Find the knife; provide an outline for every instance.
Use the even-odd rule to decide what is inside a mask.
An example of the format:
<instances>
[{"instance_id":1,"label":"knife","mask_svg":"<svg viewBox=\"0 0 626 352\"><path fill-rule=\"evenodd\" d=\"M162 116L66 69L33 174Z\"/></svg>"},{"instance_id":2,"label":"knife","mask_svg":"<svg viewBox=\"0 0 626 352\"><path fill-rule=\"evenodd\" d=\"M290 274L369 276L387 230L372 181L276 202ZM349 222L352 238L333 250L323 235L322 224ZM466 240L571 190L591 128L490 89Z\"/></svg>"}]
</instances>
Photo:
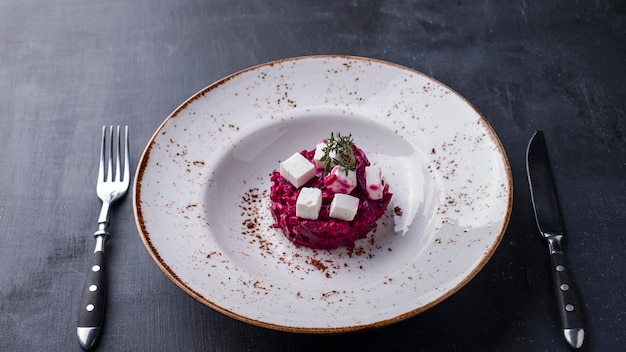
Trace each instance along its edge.
<instances>
[{"instance_id":1,"label":"knife","mask_svg":"<svg viewBox=\"0 0 626 352\"><path fill-rule=\"evenodd\" d=\"M550 256L550 269L553 281L561 327L566 341L571 348L578 349L582 347L585 335L583 312L583 305L576 288L572 273L561 244L564 234L563 222L561 216L559 204L550 165L544 136L542 131L536 131L529 143L526 158L527 174L530 187L532 202L539 232L548 244Z\"/></svg>"}]
</instances>

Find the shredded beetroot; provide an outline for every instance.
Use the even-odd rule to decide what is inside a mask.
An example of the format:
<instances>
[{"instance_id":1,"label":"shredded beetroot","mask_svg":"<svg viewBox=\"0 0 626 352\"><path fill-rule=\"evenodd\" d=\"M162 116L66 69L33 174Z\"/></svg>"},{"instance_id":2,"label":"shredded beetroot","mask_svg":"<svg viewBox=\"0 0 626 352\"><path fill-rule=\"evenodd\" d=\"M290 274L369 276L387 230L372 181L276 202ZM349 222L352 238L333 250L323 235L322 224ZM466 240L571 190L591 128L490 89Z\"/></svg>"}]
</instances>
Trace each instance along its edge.
<instances>
[{"instance_id":1,"label":"shredded beetroot","mask_svg":"<svg viewBox=\"0 0 626 352\"><path fill-rule=\"evenodd\" d=\"M365 182L365 167L370 164L364 152L354 145L353 148L356 158L356 170L358 185L350 194L360 199L357 215L352 221L344 221L329 217L330 204L335 194L326 189L323 169L317 169L316 176L303 186L320 188L322 192L322 206L317 220L300 219L296 215L296 202L299 191L277 171L273 172L271 176L272 183L270 197L272 204L271 212L275 220L274 226L280 228L287 237L293 242L308 247L319 249L334 249L341 246L346 247L353 247L356 240L364 237L377 227L376 221L383 215L392 197L388 190L388 185L384 184L383 197L379 200L373 200L368 197ZM304 150L299 152L312 162L315 150Z\"/></svg>"}]
</instances>

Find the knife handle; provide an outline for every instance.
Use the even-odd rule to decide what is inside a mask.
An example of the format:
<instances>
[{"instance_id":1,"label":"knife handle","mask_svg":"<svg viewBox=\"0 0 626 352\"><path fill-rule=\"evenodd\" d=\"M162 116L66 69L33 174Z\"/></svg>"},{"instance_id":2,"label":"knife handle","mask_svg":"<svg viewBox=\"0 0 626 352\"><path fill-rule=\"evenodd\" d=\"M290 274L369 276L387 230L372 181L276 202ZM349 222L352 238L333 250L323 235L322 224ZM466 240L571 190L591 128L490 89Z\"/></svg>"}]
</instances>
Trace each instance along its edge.
<instances>
[{"instance_id":1,"label":"knife handle","mask_svg":"<svg viewBox=\"0 0 626 352\"><path fill-rule=\"evenodd\" d=\"M106 282L105 257L103 250L96 250L92 256L88 272L83 289L81 303L78 314L77 333L81 347L86 350L88 350L94 347L100 335L104 315Z\"/></svg>"},{"instance_id":2,"label":"knife handle","mask_svg":"<svg viewBox=\"0 0 626 352\"><path fill-rule=\"evenodd\" d=\"M571 270L565 255L562 251L550 254L550 261L551 269L554 285L554 291L556 295L561 324L563 329L582 329L584 325L582 310L583 310L583 305L577 290L575 284Z\"/></svg>"}]
</instances>

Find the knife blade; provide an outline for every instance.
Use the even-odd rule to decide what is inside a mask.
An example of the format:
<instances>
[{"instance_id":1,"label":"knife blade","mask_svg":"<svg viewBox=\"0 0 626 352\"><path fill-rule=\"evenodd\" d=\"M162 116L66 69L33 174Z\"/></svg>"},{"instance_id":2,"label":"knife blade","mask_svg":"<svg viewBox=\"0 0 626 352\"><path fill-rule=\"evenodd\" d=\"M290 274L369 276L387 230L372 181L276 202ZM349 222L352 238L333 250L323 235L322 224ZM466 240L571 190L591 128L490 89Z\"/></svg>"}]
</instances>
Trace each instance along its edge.
<instances>
[{"instance_id":1,"label":"knife blade","mask_svg":"<svg viewBox=\"0 0 626 352\"><path fill-rule=\"evenodd\" d=\"M536 131L532 137L527 148L526 159L527 172L532 202L538 229L542 237L547 241L550 255L550 269L553 282L553 288L556 298L560 324L565 340L571 348L578 349L582 347L585 335L583 312L583 305L577 290L572 272L562 248L562 240L565 234L562 218L544 136L542 131Z\"/></svg>"}]
</instances>

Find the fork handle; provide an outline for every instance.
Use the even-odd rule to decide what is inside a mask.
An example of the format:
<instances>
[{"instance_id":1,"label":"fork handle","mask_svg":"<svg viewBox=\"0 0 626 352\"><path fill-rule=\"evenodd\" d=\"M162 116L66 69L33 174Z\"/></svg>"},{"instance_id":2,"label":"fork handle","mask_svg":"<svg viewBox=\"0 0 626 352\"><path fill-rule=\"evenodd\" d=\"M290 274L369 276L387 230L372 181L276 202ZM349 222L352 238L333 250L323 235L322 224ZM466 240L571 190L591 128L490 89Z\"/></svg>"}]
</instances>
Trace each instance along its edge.
<instances>
[{"instance_id":1,"label":"fork handle","mask_svg":"<svg viewBox=\"0 0 626 352\"><path fill-rule=\"evenodd\" d=\"M106 278L105 263L105 255L103 250L96 250L92 256L89 268L83 290L81 304L78 315L77 333L81 347L86 350L93 348L96 344L100 335L104 315L105 299ZM98 239L103 241L105 239Z\"/></svg>"}]
</instances>

